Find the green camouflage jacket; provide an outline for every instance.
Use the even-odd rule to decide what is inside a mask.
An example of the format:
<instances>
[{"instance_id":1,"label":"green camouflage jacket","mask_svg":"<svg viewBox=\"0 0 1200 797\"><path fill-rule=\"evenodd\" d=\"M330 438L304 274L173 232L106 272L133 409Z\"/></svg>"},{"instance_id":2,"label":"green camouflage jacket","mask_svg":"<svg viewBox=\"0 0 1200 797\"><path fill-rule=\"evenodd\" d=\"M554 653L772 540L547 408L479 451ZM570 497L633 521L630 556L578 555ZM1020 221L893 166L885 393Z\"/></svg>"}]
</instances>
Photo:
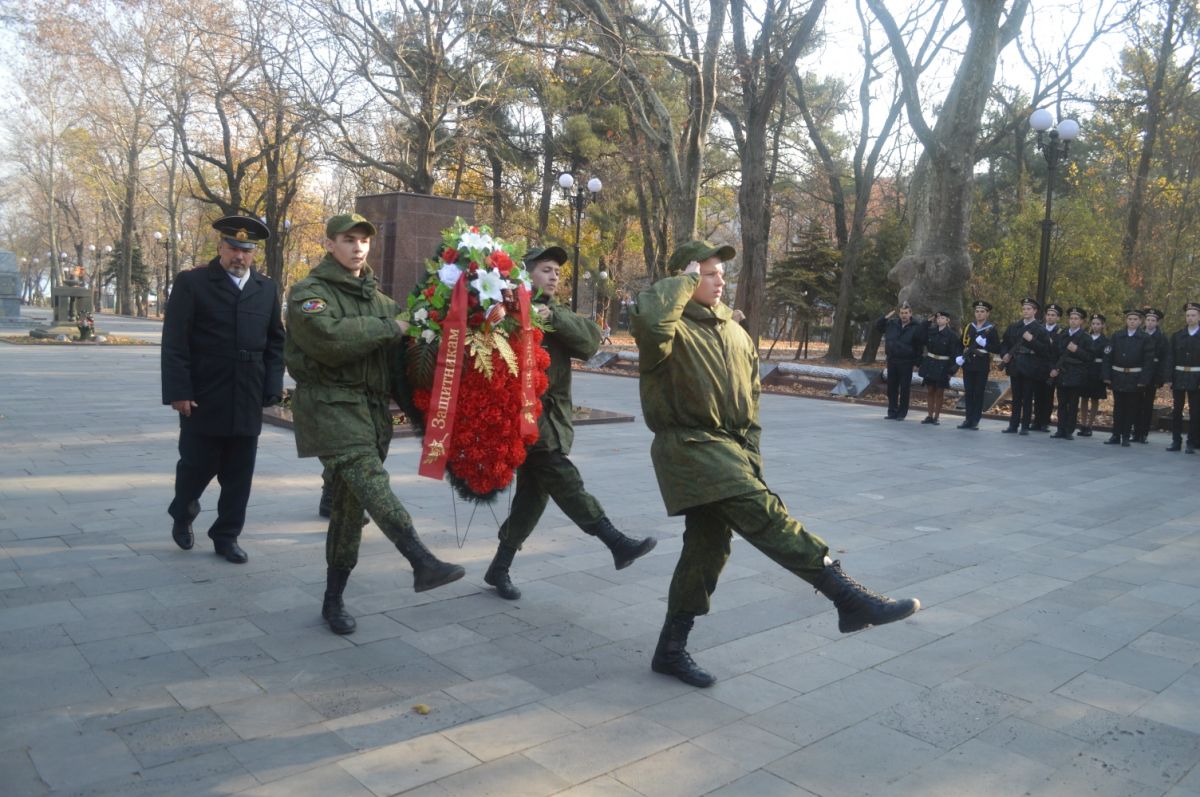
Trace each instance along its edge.
<instances>
[{"instance_id":1,"label":"green camouflage jacket","mask_svg":"<svg viewBox=\"0 0 1200 797\"><path fill-rule=\"evenodd\" d=\"M600 328L592 321L576 313L566 306L549 299L546 303L552 313L546 321L552 330L545 333L543 344L550 356L550 365L547 373L549 385L542 397L542 413L538 421L539 440L531 448L561 451L569 455L575 434L572 423L572 358L586 360L597 352L601 336Z\"/></svg>"},{"instance_id":2,"label":"green camouflage jacket","mask_svg":"<svg viewBox=\"0 0 1200 797\"><path fill-rule=\"evenodd\" d=\"M394 319L400 309L393 300L377 290L377 282L368 266L357 279L328 255L290 290L287 306L286 366L297 384L292 403L295 435L299 457L329 456L364 447L384 451L392 436L390 410L391 375L388 367L401 336Z\"/></svg>"},{"instance_id":3,"label":"green camouflage jacket","mask_svg":"<svg viewBox=\"0 0 1200 797\"><path fill-rule=\"evenodd\" d=\"M665 278L638 296L632 315L632 330L639 349L640 393L645 422L655 436L650 453L668 515L677 515L692 507L764 489L759 443L761 431L758 421L760 387L757 351L749 336L731 317L732 311L722 303L710 308L689 300L700 278L694 274Z\"/></svg>"}]
</instances>

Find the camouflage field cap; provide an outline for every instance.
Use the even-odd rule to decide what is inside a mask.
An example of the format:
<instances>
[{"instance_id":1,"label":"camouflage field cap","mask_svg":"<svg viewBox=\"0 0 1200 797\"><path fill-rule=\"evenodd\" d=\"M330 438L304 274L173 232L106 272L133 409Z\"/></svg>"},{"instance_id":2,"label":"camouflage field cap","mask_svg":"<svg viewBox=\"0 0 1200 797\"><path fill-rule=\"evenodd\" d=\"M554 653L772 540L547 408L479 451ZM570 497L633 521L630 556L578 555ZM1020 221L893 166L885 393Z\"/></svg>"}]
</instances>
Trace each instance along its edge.
<instances>
[{"instance_id":1,"label":"camouflage field cap","mask_svg":"<svg viewBox=\"0 0 1200 797\"><path fill-rule=\"evenodd\" d=\"M701 262L715 256L724 261L732 260L736 255L736 251L734 247L727 245L717 246L702 240L692 240L678 246L668 261L667 268L668 273L674 275L683 271L691 261Z\"/></svg>"},{"instance_id":2,"label":"camouflage field cap","mask_svg":"<svg viewBox=\"0 0 1200 797\"><path fill-rule=\"evenodd\" d=\"M569 259L569 255L563 247L551 245L552 246L544 246L534 247L527 252L522 259L522 262L528 266L543 260L552 260L561 266Z\"/></svg>"},{"instance_id":3,"label":"camouflage field cap","mask_svg":"<svg viewBox=\"0 0 1200 797\"><path fill-rule=\"evenodd\" d=\"M355 213L345 213L331 217L327 222L325 230L326 238L333 240L339 234L348 232L354 229L361 228L371 237L377 236L377 229L374 224L362 215Z\"/></svg>"}]
</instances>

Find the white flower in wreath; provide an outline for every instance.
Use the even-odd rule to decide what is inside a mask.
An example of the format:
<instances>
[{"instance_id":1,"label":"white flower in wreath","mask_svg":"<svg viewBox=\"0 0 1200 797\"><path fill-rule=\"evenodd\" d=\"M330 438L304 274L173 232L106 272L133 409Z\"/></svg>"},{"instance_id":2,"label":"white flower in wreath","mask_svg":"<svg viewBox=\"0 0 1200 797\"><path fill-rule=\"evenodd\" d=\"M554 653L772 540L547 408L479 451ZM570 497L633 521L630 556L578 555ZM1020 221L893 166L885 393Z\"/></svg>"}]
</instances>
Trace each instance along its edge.
<instances>
[{"instance_id":1,"label":"white flower in wreath","mask_svg":"<svg viewBox=\"0 0 1200 797\"><path fill-rule=\"evenodd\" d=\"M479 271L477 277L471 281L471 285L478 293L482 304L484 300L490 299L495 302L503 300L502 289L506 286L506 282L497 269L488 269Z\"/></svg>"},{"instance_id":2,"label":"white flower in wreath","mask_svg":"<svg viewBox=\"0 0 1200 797\"><path fill-rule=\"evenodd\" d=\"M414 323L423 324L428 318L428 312L426 308L422 307L414 311L412 318Z\"/></svg>"},{"instance_id":3,"label":"white flower in wreath","mask_svg":"<svg viewBox=\"0 0 1200 797\"><path fill-rule=\"evenodd\" d=\"M456 264L448 263L442 266L438 271L438 276L441 282L449 287L453 287L462 275L462 271Z\"/></svg>"},{"instance_id":4,"label":"white flower in wreath","mask_svg":"<svg viewBox=\"0 0 1200 797\"><path fill-rule=\"evenodd\" d=\"M516 267L510 271L509 280L516 284L523 286L527 290L532 290L532 285L528 273L524 268Z\"/></svg>"},{"instance_id":5,"label":"white flower in wreath","mask_svg":"<svg viewBox=\"0 0 1200 797\"><path fill-rule=\"evenodd\" d=\"M436 337L436 333L431 329L425 328L421 333L421 338L427 343L432 343Z\"/></svg>"},{"instance_id":6,"label":"white flower in wreath","mask_svg":"<svg viewBox=\"0 0 1200 797\"><path fill-rule=\"evenodd\" d=\"M494 242L491 236L484 233L479 233L469 231L462 233L458 249L466 248L486 252L491 252L494 246Z\"/></svg>"}]
</instances>

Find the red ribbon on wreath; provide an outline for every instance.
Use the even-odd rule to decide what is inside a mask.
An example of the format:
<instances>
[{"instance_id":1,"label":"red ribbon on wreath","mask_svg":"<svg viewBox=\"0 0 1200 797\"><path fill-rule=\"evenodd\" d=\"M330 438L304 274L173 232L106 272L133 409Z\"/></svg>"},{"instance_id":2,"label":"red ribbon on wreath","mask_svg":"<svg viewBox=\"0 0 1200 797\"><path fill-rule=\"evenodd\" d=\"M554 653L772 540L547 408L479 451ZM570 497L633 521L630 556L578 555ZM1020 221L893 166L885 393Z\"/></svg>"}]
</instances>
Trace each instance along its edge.
<instances>
[{"instance_id":1,"label":"red ribbon on wreath","mask_svg":"<svg viewBox=\"0 0 1200 797\"><path fill-rule=\"evenodd\" d=\"M532 435L537 436L537 411L538 400L534 383L534 375L537 366L534 348L534 339L531 315L530 290L522 285L517 288L517 299L521 332L519 339L519 356L521 383L520 387L522 405L519 424L519 430L522 438Z\"/></svg>"},{"instance_id":2,"label":"red ribbon on wreath","mask_svg":"<svg viewBox=\"0 0 1200 797\"><path fill-rule=\"evenodd\" d=\"M432 385L419 470L420 475L439 480L443 478L449 457L463 360L466 355L467 309L467 277L463 274L455 284L448 314L442 324L440 344Z\"/></svg>"}]
</instances>

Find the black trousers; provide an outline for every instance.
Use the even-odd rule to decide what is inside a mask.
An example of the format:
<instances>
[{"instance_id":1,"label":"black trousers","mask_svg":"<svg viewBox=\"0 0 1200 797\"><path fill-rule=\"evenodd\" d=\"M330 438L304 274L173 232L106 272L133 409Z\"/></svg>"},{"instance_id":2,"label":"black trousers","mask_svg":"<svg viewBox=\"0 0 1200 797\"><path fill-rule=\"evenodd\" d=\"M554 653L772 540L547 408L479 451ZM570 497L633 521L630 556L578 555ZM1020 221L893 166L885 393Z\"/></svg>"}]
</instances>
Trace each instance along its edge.
<instances>
[{"instance_id":1,"label":"black trousers","mask_svg":"<svg viewBox=\"0 0 1200 797\"><path fill-rule=\"evenodd\" d=\"M978 425L982 416L985 391L988 375L988 371L979 371L963 370L963 377L965 388L964 398L965 408L965 423L972 426Z\"/></svg>"},{"instance_id":2,"label":"black trousers","mask_svg":"<svg viewBox=\"0 0 1200 797\"><path fill-rule=\"evenodd\" d=\"M902 418L906 416L909 408L913 365L913 361L897 361L887 360L887 379L888 413L897 417Z\"/></svg>"},{"instance_id":3,"label":"black trousers","mask_svg":"<svg viewBox=\"0 0 1200 797\"><path fill-rule=\"evenodd\" d=\"M1054 404L1055 386L1045 378L1034 378L1033 383L1033 425L1040 428L1045 428L1049 426Z\"/></svg>"},{"instance_id":4,"label":"black trousers","mask_svg":"<svg viewBox=\"0 0 1200 797\"><path fill-rule=\"evenodd\" d=\"M1174 440L1181 440L1183 433L1183 412L1185 400L1188 406L1189 418L1187 439L1192 448L1200 447L1200 388L1191 390L1173 390L1172 433Z\"/></svg>"},{"instance_id":5,"label":"black trousers","mask_svg":"<svg viewBox=\"0 0 1200 797\"><path fill-rule=\"evenodd\" d=\"M1010 373L1011 397L1010 427L1015 428L1019 425L1028 428L1031 422L1032 415L1035 378L1017 373Z\"/></svg>"},{"instance_id":6,"label":"black trousers","mask_svg":"<svg viewBox=\"0 0 1200 797\"><path fill-rule=\"evenodd\" d=\"M1081 387L1073 387L1059 386L1058 391L1058 422L1057 431L1064 434L1073 434L1077 427L1078 415L1082 391Z\"/></svg>"},{"instance_id":7,"label":"black trousers","mask_svg":"<svg viewBox=\"0 0 1200 797\"><path fill-rule=\"evenodd\" d=\"M1132 436L1139 407L1139 398L1141 394L1141 389L1134 391L1113 391L1113 398L1114 407L1113 416L1113 434L1120 437L1128 437Z\"/></svg>"},{"instance_id":8,"label":"black trousers","mask_svg":"<svg viewBox=\"0 0 1200 797\"><path fill-rule=\"evenodd\" d=\"M1153 419L1154 405L1157 392L1157 386L1151 385L1140 389L1138 393L1138 401L1137 412L1134 423L1134 434L1139 437L1145 436L1150 432Z\"/></svg>"},{"instance_id":9,"label":"black trousers","mask_svg":"<svg viewBox=\"0 0 1200 797\"><path fill-rule=\"evenodd\" d=\"M176 467L175 494L167 512L176 520L191 520L187 507L199 499L215 475L221 488L216 519L208 531L208 536L215 542L236 540L244 525L257 451L258 436L217 436L195 433L185 426L181 426L178 446L180 457Z\"/></svg>"}]
</instances>

